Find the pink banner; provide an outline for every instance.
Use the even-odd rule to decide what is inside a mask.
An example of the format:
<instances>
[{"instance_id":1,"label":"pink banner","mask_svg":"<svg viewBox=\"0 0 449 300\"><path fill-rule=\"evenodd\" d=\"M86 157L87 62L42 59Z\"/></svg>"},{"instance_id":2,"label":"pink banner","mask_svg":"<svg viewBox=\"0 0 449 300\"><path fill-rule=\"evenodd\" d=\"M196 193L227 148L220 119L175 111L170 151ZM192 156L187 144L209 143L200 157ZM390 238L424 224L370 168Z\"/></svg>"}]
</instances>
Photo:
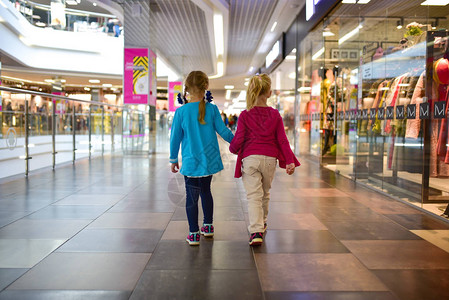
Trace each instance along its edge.
<instances>
[{"instance_id":1,"label":"pink banner","mask_svg":"<svg viewBox=\"0 0 449 300\"><path fill-rule=\"evenodd\" d=\"M169 111L171 112L176 110L180 105L177 100L177 96L179 92L180 93L182 94L182 82L169 82L168 91L168 97Z\"/></svg>"},{"instance_id":2,"label":"pink banner","mask_svg":"<svg viewBox=\"0 0 449 300\"><path fill-rule=\"evenodd\" d=\"M149 59L149 72L150 86L149 105L156 106L157 94L157 85L156 66L157 56L154 52L150 50Z\"/></svg>"},{"instance_id":3,"label":"pink banner","mask_svg":"<svg viewBox=\"0 0 449 300\"><path fill-rule=\"evenodd\" d=\"M150 49L144 48L125 48L124 51L124 100L124 104L149 104L150 85L148 53Z\"/></svg>"}]
</instances>

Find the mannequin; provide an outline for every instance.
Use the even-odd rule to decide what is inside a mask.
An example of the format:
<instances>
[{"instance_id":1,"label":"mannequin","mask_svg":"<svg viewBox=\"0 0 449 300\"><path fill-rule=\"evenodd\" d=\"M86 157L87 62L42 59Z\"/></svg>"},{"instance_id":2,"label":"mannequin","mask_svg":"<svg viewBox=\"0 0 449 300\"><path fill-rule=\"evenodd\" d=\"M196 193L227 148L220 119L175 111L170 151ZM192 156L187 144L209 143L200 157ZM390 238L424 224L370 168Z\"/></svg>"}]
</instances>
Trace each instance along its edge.
<instances>
[{"instance_id":1,"label":"mannequin","mask_svg":"<svg viewBox=\"0 0 449 300\"><path fill-rule=\"evenodd\" d=\"M329 93L329 89L331 85L331 80L327 77L328 68L320 68L320 77L322 78L320 94L321 109L321 113L323 116L320 123L320 128L322 128L324 132L324 144L322 149L322 155L325 155L330 148L329 143L329 138L333 128L331 127L333 126L332 121L328 120L327 116L328 110Z\"/></svg>"}]
</instances>

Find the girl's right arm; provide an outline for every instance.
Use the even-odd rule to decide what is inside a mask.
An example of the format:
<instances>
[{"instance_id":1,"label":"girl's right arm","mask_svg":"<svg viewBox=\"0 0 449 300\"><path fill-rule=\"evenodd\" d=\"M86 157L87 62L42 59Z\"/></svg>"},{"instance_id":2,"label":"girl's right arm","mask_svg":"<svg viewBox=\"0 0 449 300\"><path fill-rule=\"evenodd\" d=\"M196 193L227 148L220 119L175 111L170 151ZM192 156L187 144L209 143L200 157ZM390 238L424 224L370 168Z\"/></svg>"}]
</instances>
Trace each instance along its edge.
<instances>
[{"instance_id":1,"label":"girl's right arm","mask_svg":"<svg viewBox=\"0 0 449 300\"><path fill-rule=\"evenodd\" d=\"M238 154L238 153L242 147L244 142L245 142L245 129L246 125L245 123L244 112L242 112L238 120L238 124L235 136L231 143L229 148L230 152L234 154Z\"/></svg>"},{"instance_id":2,"label":"girl's right arm","mask_svg":"<svg viewBox=\"0 0 449 300\"><path fill-rule=\"evenodd\" d=\"M181 142L183 138L183 130L181 124L181 119L180 114L178 109L175 113L174 118L172 124L170 140L170 163L175 164L179 163L178 162L178 155Z\"/></svg>"}]
</instances>

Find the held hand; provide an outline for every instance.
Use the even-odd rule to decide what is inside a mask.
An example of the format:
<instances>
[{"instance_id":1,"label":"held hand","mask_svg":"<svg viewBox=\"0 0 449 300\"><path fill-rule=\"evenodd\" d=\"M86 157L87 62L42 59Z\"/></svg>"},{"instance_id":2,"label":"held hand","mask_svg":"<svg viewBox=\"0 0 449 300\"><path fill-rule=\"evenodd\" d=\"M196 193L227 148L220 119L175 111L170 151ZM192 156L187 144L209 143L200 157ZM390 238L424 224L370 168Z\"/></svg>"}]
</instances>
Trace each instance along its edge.
<instances>
[{"instance_id":1,"label":"held hand","mask_svg":"<svg viewBox=\"0 0 449 300\"><path fill-rule=\"evenodd\" d=\"M179 169L179 164L177 163L172 163L171 166L171 172L173 173L177 173Z\"/></svg>"},{"instance_id":2,"label":"held hand","mask_svg":"<svg viewBox=\"0 0 449 300\"><path fill-rule=\"evenodd\" d=\"M286 172L288 175L292 175L294 173L295 169L295 164L293 163L286 165Z\"/></svg>"}]
</instances>

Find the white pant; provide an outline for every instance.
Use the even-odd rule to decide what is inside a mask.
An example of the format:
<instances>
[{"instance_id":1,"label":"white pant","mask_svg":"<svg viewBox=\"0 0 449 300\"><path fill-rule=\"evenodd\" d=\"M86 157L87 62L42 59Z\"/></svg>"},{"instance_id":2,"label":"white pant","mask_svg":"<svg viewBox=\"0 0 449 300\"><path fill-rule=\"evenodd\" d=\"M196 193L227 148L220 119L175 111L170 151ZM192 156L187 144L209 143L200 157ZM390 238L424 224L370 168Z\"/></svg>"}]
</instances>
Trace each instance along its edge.
<instances>
[{"instance_id":1,"label":"white pant","mask_svg":"<svg viewBox=\"0 0 449 300\"><path fill-rule=\"evenodd\" d=\"M248 206L249 222L250 224L248 228L250 233L263 232L264 225L267 221L269 203L270 189L276 168L277 158L261 155L251 155L242 159L243 166L242 179L247 194Z\"/></svg>"}]
</instances>

